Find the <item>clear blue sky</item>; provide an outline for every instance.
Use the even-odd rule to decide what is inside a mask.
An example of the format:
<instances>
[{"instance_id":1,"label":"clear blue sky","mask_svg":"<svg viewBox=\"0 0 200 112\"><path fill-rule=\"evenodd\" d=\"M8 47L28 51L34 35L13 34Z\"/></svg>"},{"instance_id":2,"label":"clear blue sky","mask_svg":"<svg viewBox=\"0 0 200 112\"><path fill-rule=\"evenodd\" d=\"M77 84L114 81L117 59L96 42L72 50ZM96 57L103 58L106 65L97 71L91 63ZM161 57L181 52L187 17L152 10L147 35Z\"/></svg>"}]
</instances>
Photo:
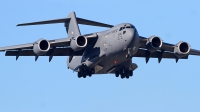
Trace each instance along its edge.
<instances>
[{"instance_id":1,"label":"clear blue sky","mask_svg":"<svg viewBox=\"0 0 200 112\"><path fill-rule=\"evenodd\" d=\"M4 57L4 53L0 53L0 112L95 112L176 112L200 112L200 57L190 56L188 60L181 60L176 65L175 60L162 60L162 63L158 64L157 59L151 59L147 65L144 58L133 58L133 62L138 64L139 68L134 73L132 78L123 80L112 75L96 75L91 78L79 79L76 74L67 69L66 60L67 57L54 57L51 63L48 62L48 57L39 57L38 61L34 63L34 57L20 57L17 62L14 57ZM116 25L125 22L129 22L135 25L141 36L145 36L158 35L166 42L174 44L182 40L189 42L192 48L200 49L200 13L199 0L170 0L166 1L162 0L123 0L119 1L115 0L109 0L105 1L99 0L34 0L29 1L25 0L16 1L12 0L0 0L0 12L1 16L0 23L0 46L5 46L33 42L40 38L53 39L67 37L63 24L46 25L42 26L16 27L18 23L28 22L66 17L71 11L75 11L78 17L84 18ZM88 26L80 26L81 31L83 34L107 29Z\"/></svg>"}]
</instances>

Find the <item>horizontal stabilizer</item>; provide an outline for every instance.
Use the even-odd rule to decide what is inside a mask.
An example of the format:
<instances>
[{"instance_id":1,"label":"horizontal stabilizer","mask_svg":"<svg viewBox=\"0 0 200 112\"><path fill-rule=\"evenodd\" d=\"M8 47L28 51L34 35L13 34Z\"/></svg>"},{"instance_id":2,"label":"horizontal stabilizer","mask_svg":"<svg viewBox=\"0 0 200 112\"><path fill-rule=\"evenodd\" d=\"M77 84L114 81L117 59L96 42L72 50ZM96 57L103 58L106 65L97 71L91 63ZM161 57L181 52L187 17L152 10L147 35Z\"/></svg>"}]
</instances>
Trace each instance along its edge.
<instances>
[{"instance_id":1,"label":"horizontal stabilizer","mask_svg":"<svg viewBox=\"0 0 200 112\"><path fill-rule=\"evenodd\" d=\"M35 25L50 24L60 23L64 23L69 22L71 18L65 18L61 19L50 20L44 21L35 22L27 23L19 24L16 26L22 26ZM110 28L114 26L112 25L107 24L94 21L84 19L80 18L75 18L77 19L77 23L79 24L88 25L95 26L106 27Z\"/></svg>"},{"instance_id":2,"label":"horizontal stabilizer","mask_svg":"<svg viewBox=\"0 0 200 112\"><path fill-rule=\"evenodd\" d=\"M93 21L80 18L76 18L79 25L80 24L87 25L95 26L106 27L111 28L114 26L112 25L111 25L103 23Z\"/></svg>"},{"instance_id":3,"label":"horizontal stabilizer","mask_svg":"<svg viewBox=\"0 0 200 112\"><path fill-rule=\"evenodd\" d=\"M50 20L44 21L35 22L27 23L19 24L16 26L22 26L35 25L48 24L61 23L67 22L71 19L69 18L65 18L61 19Z\"/></svg>"}]
</instances>

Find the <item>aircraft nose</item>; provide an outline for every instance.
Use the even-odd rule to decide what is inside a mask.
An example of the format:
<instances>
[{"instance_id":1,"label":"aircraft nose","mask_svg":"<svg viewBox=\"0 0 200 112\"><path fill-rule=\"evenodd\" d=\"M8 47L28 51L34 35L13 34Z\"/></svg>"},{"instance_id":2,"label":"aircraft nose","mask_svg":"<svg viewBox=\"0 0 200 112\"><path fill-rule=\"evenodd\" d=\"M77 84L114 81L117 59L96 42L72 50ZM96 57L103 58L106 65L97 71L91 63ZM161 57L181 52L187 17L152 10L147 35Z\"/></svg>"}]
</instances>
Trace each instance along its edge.
<instances>
[{"instance_id":1,"label":"aircraft nose","mask_svg":"<svg viewBox=\"0 0 200 112\"><path fill-rule=\"evenodd\" d=\"M132 41L134 37L134 32L135 34L134 29L127 29L125 33L127 34L125 34L127 38L129 41L130 43Z\"/></svg>"},{"instance_id":2,"label":"aircraft nose","mask_svg":"<svg viewBox=\"0 0 200 112\"><path fill-rule=\"evenodd\" d=\"M134 54L137 50L139 46L139 42L140 44L139 40L139 36L137 30L134 28L129 28L131 29L126 29L125 38L127 39L125 40L127 45L134 50L131 51L133 51L132 54Z\"/></svg>"}]
</instances>

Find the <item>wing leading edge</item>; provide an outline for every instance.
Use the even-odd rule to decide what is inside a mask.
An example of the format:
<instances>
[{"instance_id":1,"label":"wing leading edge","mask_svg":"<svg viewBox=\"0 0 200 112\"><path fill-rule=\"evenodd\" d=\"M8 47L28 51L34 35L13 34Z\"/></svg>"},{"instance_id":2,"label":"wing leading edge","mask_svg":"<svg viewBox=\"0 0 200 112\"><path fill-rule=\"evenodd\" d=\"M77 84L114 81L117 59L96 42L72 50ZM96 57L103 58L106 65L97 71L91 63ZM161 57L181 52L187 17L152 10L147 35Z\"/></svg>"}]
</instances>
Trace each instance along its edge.
<instances>
[{"instance_id":1,"label":"wing leading edge","mask_svg":"<svg viewBox=\"0 0 200 112\"><path fill-rule=\"evenodd\" d=\"M24 44L11 46L3 47L0 48L0 52L11 50L26 50L24 49L28 50L32 50L35 43L35 42L32 43ZM62 38L64 39L49 40L49 42L52 48L53 47L66 47L70 45L70 39L66 38Z\"/></svg>"},{"instance_id":2,"label":"wing leading edge","mask_svg":"<svg viewBox=\"0 0 200 112\"><path fill-rule=\"evenodd\" d=\"M17 45L4 47L0 47L0 52L6 52L5 55L6 56L16 56L16 58L17 60L19 56L35 56L37 61L37 58L40 56L49 56L49 61L51 61L52 57L55 56L79 56L83 55L84 49L79 51L74 51L70 46L71 39L69 38L60 38L62 39L48 40L48 41L50 45L50 48L48 52L43 55L36 55L33 51L34 44L38 43L37 42L37 41L32 43ZM88 41L88 43L95 41L98 37L96 33L93 33L84 35L87 39Z\"/></svg>"},{"instance_id":3,"label":"wing leading edge","mask_svg":"<svg viewBox=\"0 0 200 112\"><path fill-rule=\"evenodd\" d=\"M74 52L69 46L70 44L70 39L66 38L62 38L64 39L49 40L49 42L51 47L47 53L43 55L39 55L39 56L34 53L33 51L33 47L36 42L26 44L18 45L11 46L5 47L0 48L1 53L2 52L6 51L5 56L16 56L16 61L19 57L20 56L35 56L35 61L37 61L38 57L41 56L49 56L49 63L52 60L53 56L69 56L73 55L78 56L83 54L83 51Z\"/></svg>"}]
</instances>

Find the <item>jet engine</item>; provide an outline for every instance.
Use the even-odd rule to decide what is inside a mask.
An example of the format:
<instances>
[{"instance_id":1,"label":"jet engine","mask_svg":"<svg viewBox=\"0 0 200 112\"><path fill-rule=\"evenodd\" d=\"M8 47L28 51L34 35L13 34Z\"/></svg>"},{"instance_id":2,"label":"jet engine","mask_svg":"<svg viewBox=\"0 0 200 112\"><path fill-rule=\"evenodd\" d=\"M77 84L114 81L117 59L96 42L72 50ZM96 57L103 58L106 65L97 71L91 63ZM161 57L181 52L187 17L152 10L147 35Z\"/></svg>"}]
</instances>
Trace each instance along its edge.
<instances>
[{"instance_id":1,"label":"jet engine","mask_svg":"<svg viewBox=\"0 0 200 112\"><path fill-rule=\"evenodd\" d=\"M188 55L190 51L190 45L186 42L182 42L182 41L178 43L177 43L174 48L174 53L177 57L182 58L180 57L184 57Z\"/></svg>"},{"instance_id":2,"label":"jet engine","mask_svg":"<svg viewBox=\"0 0 200 112\"><path fill-rule=\"evenodd\" d=\"M160 49L161 48L163 43L160 37L154 36L152 36L148 38L146 45L147 50L151 52L154 52Z\"/></svg>"},{"instance_id":3,"label":"jet engine","mask_svg":"<svg viewBox=\"0 0 200 112\"><path fill-rule=\"evenodd\" d=\"M43 55L48 52L50 48L50 44L47 40L41 39L37 41L36 41L33 47L33 52L37 55Z\"/></svg>"},{"instance_id":4,"label":"jet engine","mask_svg":"<svg viewBox=\"0 0 200 112\"><path fill-rule=\"evenodd\" d=\"M75 51L77 51L81 50L85 48L87 44L87 38L86 38L83 36L78 36L74 38L73 37L70 44L71 48Z\"/></svg>"}]
</instances>

